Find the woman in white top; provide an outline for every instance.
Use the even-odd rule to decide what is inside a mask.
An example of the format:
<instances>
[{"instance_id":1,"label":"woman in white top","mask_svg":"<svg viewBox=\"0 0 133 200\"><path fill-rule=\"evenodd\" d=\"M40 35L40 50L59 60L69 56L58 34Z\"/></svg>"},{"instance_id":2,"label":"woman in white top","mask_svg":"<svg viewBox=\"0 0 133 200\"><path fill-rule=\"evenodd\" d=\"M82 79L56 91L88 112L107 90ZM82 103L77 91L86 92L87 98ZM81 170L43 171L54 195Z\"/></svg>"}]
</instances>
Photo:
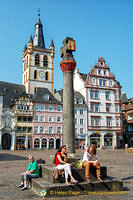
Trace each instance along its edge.
<instances>
[{"instance_id":1,"label":"woman in white top","mask_svg":"<svg viewBox=\"0 0 133 200\"><path fill-rule=\"evenodd\" d=\"M91 181L89 175L90 166L95 166L96 168L97 176L97 180L101 182L103 182L100 177L101 177L100 170L100 164L98 160L98 156L96 152L96 149L94 145L91 145L88 149L88 150L84 152L83 161L83 167L85 167L85 174L86 180L89 184Z\"/></svg>"}]
</instances>

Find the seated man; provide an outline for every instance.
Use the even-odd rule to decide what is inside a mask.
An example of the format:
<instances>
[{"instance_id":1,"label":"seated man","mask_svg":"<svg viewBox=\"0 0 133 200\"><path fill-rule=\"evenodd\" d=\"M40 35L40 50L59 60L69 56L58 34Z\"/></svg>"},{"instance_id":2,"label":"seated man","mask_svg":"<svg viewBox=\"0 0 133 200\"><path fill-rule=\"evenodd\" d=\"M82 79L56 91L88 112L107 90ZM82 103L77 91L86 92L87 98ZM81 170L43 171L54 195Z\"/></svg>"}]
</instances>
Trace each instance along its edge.
<instances>
[{"instance_id":1,"label":"seated man","mask_svg":"<svg viewBox=\"0 0 133 200\"><path fill-rule=\"evenodd\" d=\"M82 166L85 167L85 174L86 180L88 183L92 183L91 182L89 175L90 166L95 166L96 168L97 176L97 180L101 182L103 182L103 180L101 180L100 175L101 177L100 172L100 164L98 160L98 155L97 157L96 149L94 145L92 145L87 149L88 150L84 152L83 161L81 162L83 162Z\"/></svg>"},{"instance_id":2,"label":"seated man","mask_svg":"<svg viewBox=\"0 0 133 200\"><path fill-rule=\"evenodd\" d=\"M17 185L17 188L21 188L22 187L21 191L22 190L23 190L27 189L28 185L29 178L30 179L39 177L39 168L38 163L34 160L33 156L29 155L29 161L30 161L28 165L28 168L26 172L21 173L20 177L21 183L18 187Z\"/></svg>"}]
</instances>

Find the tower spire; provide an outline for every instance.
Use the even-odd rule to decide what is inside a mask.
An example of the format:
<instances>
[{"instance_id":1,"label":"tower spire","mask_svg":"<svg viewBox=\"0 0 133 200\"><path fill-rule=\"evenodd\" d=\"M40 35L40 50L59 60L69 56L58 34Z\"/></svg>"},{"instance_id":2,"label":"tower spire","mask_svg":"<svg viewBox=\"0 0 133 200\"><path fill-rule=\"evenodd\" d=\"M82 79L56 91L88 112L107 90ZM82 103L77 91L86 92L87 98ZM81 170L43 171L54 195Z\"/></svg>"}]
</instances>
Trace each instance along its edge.
<instances>
[{"instance_id":1,"label":"tower spire","mask_svg":"<svg viewBox=\"0 0 133 200\"><path fill-rule=\"evenodd\" d=\"M35 25L35 32L33 42L33 46L44 48L45 48L44 38L43 33L43 26L40 19L40 7L38 10L38 19L36 24Z\"/></svg>"}]
</instances>

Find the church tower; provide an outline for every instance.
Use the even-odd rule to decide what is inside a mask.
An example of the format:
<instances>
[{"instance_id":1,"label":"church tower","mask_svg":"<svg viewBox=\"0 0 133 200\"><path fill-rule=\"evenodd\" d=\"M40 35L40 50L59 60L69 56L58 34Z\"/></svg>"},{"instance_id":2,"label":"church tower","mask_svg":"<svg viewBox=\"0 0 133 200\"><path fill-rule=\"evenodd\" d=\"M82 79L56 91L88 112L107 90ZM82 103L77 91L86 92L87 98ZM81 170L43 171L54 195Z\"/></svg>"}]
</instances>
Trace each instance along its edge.
<instances>
[{"instance_id":1,"label":"church tower","mask_svg":"<svg viewBox=\"0 0 133 200\"><path fill-rule=\"evenodd\" d=\"M25 45L23 52L23 59L22 57L23 65L23 75L22 84L25 85L27 94L32 94L32 95L36 93L38 87L39 88L48 88L53 95L54 87L54 57L55 49L53 41L53 38L52 40L49 49L45 48L45 45L43 33L43 26L40 19L40 14L38 14L38 19L36 24L35 25L35 33L33 39L31 34L28 44L28 46Z\"/></svg>"}]
</instances>

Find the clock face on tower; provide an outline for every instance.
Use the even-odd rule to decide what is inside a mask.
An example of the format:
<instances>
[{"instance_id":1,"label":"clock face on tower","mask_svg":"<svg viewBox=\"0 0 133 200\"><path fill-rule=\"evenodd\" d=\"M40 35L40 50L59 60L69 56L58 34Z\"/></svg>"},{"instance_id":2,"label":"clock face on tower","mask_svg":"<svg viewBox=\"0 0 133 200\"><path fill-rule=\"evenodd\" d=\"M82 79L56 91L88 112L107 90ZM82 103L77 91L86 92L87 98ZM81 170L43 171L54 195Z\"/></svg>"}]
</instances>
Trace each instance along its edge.
<instances>
[{"instance_id":1,"label":"clock face on tower","mask_svg":"<svg viewBox=\"0 0 133 200\"><path fill-rule=\"evenodd\" d=\"M40 69L39 74L40 78L44 78L45 76L45 72L41 70Z\"/></svg>"}]
</instances>

